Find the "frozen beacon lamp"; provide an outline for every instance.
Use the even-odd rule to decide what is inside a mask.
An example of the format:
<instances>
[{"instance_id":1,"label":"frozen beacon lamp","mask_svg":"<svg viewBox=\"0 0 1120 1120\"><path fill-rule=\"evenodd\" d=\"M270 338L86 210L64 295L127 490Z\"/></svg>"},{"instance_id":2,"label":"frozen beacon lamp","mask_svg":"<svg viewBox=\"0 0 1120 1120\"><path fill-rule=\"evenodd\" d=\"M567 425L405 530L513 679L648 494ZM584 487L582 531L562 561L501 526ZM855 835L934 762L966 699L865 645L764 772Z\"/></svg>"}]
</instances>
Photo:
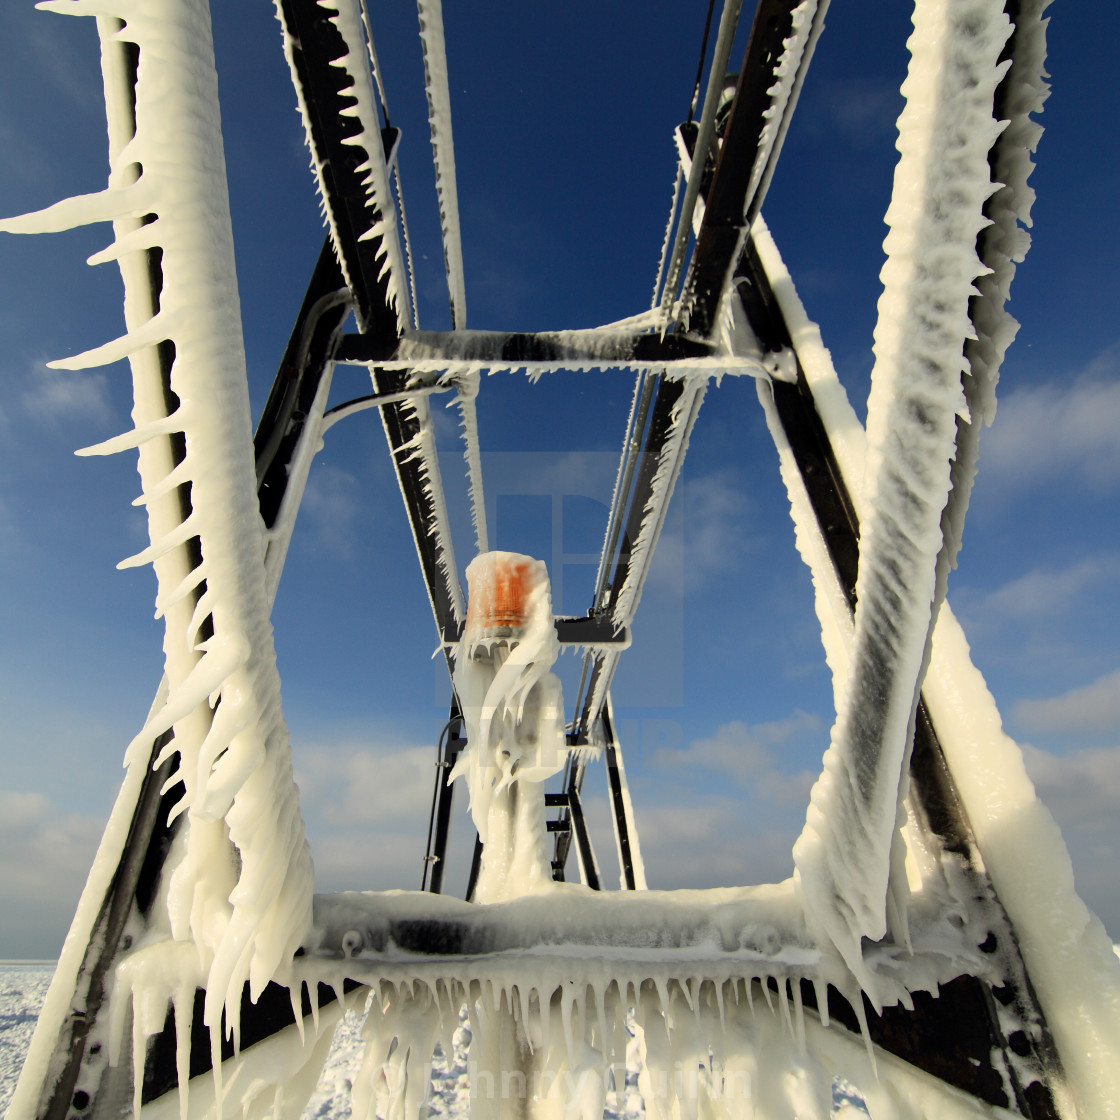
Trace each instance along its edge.
<instances>
[{"instance_id":1,"label":"frozen beacon lamp","mask_svg":"<svg viewBox=\"0 0 1120 1120\"><path fill-rule=\"evenodd\" d=\"M479 556L468 568L468 608L463 640L473 645L490 639L519 638L528 622L532 593L543 580L545 597L550 600L547 572L543 563L522 555L504 552L489 552Z\"/></svg>"}]
</instances>

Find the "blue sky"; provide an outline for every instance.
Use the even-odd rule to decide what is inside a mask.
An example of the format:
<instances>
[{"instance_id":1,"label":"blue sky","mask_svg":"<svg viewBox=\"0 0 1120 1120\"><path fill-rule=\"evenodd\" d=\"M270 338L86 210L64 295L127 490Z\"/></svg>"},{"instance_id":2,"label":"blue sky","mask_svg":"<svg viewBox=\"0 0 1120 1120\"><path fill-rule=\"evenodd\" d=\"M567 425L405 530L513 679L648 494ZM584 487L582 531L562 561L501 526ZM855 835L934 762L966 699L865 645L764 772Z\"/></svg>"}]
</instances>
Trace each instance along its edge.
<instances>
[{"instance_id":1,"label":"blue sky","mask_svg":"<svg viewBox=\"0 0 1120 1120\"><path fill-rule=\"evenodd\" d=\"M980 473L950 598L1043 796L1064 826L1083 896L1120 938L1120 650L1117 645L1120 478L1120 339L1115 218L1120 146L1109 122L1117 100L1114 54L1120 16L1109 7L1057 3L1050 28L1051 94L1035 174L1034 245L1013 286L1011 309L1023 326L1004 366L998 420L982 441ZM99 228L50 237L0 239L0 379L0 701L0 957L55 955L118 785L123 747L142 723L162 669L151 572L114 570L145 538L134 461L74 458L72 451L125 429L130 405L127 371L116 367L77 375L45 370L43 363L114 337L121 323L119 275L83 263L108 237ZM660 552L614 692L651 886L717 885L784 878L833 714L807 574L797 557L773 451L750 384L727 379L705 402ZM598 325L648 306L675 168L671 129L686 115L706 5L618 3L446 5L447 30L470 327L529 330ZM287 718L321 888L418 886L435 745L449 695L414 555L377 420L367 412L334 427L313 471L274 615ZM859 413L866 397L909 14L906 6L853 0L833 6L764 213ZM259 412L324 234L272 5L262 0L214 0L215 33L252 401ZM560 610L585 610L632 386L625 373L552 375L535 386L503 373L484 383L479 412L493 541L548 561ZM13 49L0 76L0 212L13 215L104 184L107 162L93 21L53 17L15 0L0 8L0 33ZM415 10L396 2L371 5L393 122L404 130L401 160L424 327L448 325ZM440 412L439 434L448 493L462 495L454 416ZM337 373L337 397L364 392L359 370ZM467 519L456 519L459 568L470 559ZM594 821L606 820L599 772L588 796ZM613 843L600 831L600 860L611 868ZM468 843L461 798L455 839Z\"/></svg>"}]
</instances>

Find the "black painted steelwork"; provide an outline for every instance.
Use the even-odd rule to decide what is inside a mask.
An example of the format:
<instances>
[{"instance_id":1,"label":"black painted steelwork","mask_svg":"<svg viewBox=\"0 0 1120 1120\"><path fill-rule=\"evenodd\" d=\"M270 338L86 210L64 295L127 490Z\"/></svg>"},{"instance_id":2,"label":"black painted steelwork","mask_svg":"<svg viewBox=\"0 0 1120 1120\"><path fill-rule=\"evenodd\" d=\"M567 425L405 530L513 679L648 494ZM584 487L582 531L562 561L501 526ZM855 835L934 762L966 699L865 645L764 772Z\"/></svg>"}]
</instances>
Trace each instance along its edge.
<instances>
[{"instance_id":1,"label":"black painted steelwork","mask_svg":"<svg viewBox=\"0 0 1120 1120\"><path fill-rule=\"evenodd\" d=\"M302 93L313 149L323 180L324 202L329 212L334 241L350 281L360 329L381 340L397 337L397 316L389 301L389 277L379 258L383 250L381 237L363 238L383 216L368 200L365 171L360 169L366 158L378 157L352 142L362 131L358 117L349 114L357 99L347 91L352 81L344 68L333 64L347 53L346 42L326 11L314 0L280 0L279 12L290 47L299 89ZM391 128L381 135L385 150L390 153L400 132Z\"/></svg>"},{"instance_id":2,"label":"black painted steelwork","mask_svg":"<svg viewBox=\"0 0 1120 1120\"><path fill-rule=\"evenodd\" d=\"M606 619L613 618L622 591L632 576L636 545L647 523L662 516L667 494L660 503L653 501L655 480L671 439L676 436L684 436L677 445L678 464L687 444L688 430L695 421L695 409L686 417L679 414L678 406L685 391L685 382L662 373L645 385L650 396L649 420L622 521L622 532L613 555L604 555L603 561L614 573L603 596L591 607L596 616ZM580 705L568 740L572 746L586 745L602 717L608 686L619 656L616 651L597 649L589 652L585 672L586 687L576 701ZM582 789L588 759L581 753L565 770L566 788L578 795ZM561 875L571 848L571 836L563 833L556 837L553 859L554 874ZM629 832L628 821L618 818L615 824L621 835Z\"/></svg>"},{"instance_id":3,"label":"black painted steelwork","mask_svg":"<svg viewBox=\"0 0 1120 1120\"><path fill-rule=\"evenodd\" d=\"M713 343L686 335L627 332L605 329L598 331L519 333L473 331L461 332L406 331L396 342L361 334L342 337L336 355L337 361L383 364L415 363L430 360L451 365L473 361L485 366L526 366L567 363L577 367L592 364L598 367L655 367L695 359L712 359L720 356Z\"/></svg>"},{"instance_id":4,"label":"black painted steelwork","mask_svg":"<svg viewBox=\"0 0 1120 1120\"><path fill-rule=\"evenodd\" d=\"M622 785L620 768L621 752L616 736L612 714L609 705L604 710L601 717L605 743L604 750L612 809L616 825L623 887L628 890L637 889L632 840L630 833L630 813L626 800L627 794Z\"/></svg>"},{"instance_id":5,"label":"black painted steelwork","mask_svg":"<svg viewBox=\"0 0 1120 1120\"><path fill-rule=\"evenodd\" d=\"M596 612L607 618L612 616L622 590L630 576L635 547L647 519L655 517L658 511L651 502L654 491L654 481L667 442L675 427L674 412L684 390L683 382L662 374L656 378L650 419L630 496L625 507L622 536L615 556L605 558L614 568L606 600L594 606ZM588 738L600 715L600 707L593 701L602 675L609 671L606 654L596 652L585 692L585 699L573 731L573 745L587 744Z\"/></svg>"},{"instance_id":6,"label":"black painted steelwork","mask_svg":"<svg viewBox=\"0 0 1120 1120\"><path fill-rule=\"evenodd\" d=\"M351 82L344 69L332 64L347 52L341 34L315 0L281 0L280 9L310 127L312 142L324 182L324 202L330 218L333 241L348 274L358 325L368 345L395 349L399 335L399 317L390 302L390 277L380 258L384 251L381 236L365 237L382 216L367 199L366 172L358 170L367 154L350 142L361 128L356 117L344 115L356 102L346 91ZM437 503L431 488L435 481L425 478L426 466L407 445L421 432L421 422L412 404L400 401L384 405L381 416L416 545L438 632L445 636L455 624L456 576L440 564L435 533ZM406 389L407 373L374 369L372 374L375 394L396 395ZM386 128L381 138L390 156L399 132ZM368 153L374 159L381 153Z\"/></svg>"},{"instance_id":7,"label":"black painted steelwork","mask_svg":"<svg viewBox=\"0 0 1120 1120\"><path fill-rule=\"evenodd\" d=\"M274 525L287 490L291 463L305 431L306 422L323 379L332 363L339 332L350 310L350 296L328 238L323 245L254 437L254 450L261 515L268 528Z\"/></svg>"},{"instance_id":8,"label":"black painted steelwork","mask_svg":"<svg viewBox=\"0 0 1120 1120\"><path fill-rule=\"evenodd\" d=\"M704 337L715 331L718 308L726 289L745 234L758 211L765 178L760 163L763 133L774 103L769 89L776 83L775 70L782 56L784 41L792 35L793 13L800 0L761 0L755 15L730 114L718 152L714 154L715 168L705 199L705 210L685 288L689 329ZM692 153L694 158L712 159L713 153Z\"/></svg>"},{"instance_id":9,"label":"black painted steelwork","mask_svg":"<svg viewBox=\"0 0 1120 1120\"><path fill-rule=\"evenodd\" d=\"M457 575L450 565L441 565L437 545L436 529L438 522L435 486L437 479L427 477L425 463L409 444L421 433L421 420L409 404L392 402L380 410L394 468L402 494L416 546L438 633L443 636L459 632L454 604L457 598ZM405 389L409 377L405 372L374 370L373 379L376 393L397 394ZM451 660L449 647L445 647L450 667Z\"/></svg>"},{"instance_id":10,"label":"black painted steelwork","mask_svg":"<svg viewBox=\"0 0 1120 1120\"><path fill-rule=\"evenodd\" d=\"M563 792L545 794L545 807L559 808L561 812L556 819L547 821L547 831L557 836L557 844L563 838L569 846L574 838L576 844L585 885L597 891L602 889L598 865L593 850L582 807L580 793L569 778L569 783ZM566 846L562 857L556 852L551 863L554 881L565 882Z\"/></svg>"},{"instance_id":11,"label":"black painted steelwork","mask_svg":"<svg viewBox=\"0 0 1120 1120\"><path fill-rule=\"evenodd\" d=\"M463 721L457 697L454 697L448 722L437 746L437 772L433 793L421 889L433 893L442 893L446 868L446 855L449 838L454 789L447 779L467 741L462 735Z\"/></svg>"}]
</instances>

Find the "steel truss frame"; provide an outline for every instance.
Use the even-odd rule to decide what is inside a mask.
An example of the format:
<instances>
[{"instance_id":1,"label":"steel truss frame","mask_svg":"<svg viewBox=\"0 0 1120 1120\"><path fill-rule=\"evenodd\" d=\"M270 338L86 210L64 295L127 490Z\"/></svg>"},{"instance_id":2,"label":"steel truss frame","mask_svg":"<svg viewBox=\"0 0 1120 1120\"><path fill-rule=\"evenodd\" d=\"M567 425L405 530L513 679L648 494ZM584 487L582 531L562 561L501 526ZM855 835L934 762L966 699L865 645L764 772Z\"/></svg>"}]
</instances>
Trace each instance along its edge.
<instances>
[{"instance_id":1,"label":"steel truss frame","mask_svg":"<svg viewBox=\"0 0 1120 1120\"><path fill-rule=\"evenodd\" d=\"M254 440L261 515L269 529L294 519L321 410L335 362L370 364L375 392L327 412L327 423L370 407L380 411L443 650L451 668L462 624L461 594L438 533L439 476L414 448L426 393L454 390L466 363L546 369L624 367L637 371L635 402L594 600L585 618L556 619L559 639L588 651L569 739L572 746L599 745L605 755L622 880L631 892L644 886L609 691L653 550L638 543L656 540L672 488L656 499L658 474L678 474L705 389L673 373L719 361L715 340L720 309L729 293L767 354L783 356L794 377L772 380L774 406L828 549L837 581L853 610L859 557L859 522L779 302L751 235L780 144L764 138L777 62L791 30L796 0L760 0L729 117L718 143L709 120L680 132L697 184L696 199L695 248L682 286L671 273L662 306L670 309L659 330L624 329L535 335L413 331L391 301L378 236L361 239L371 223L359 169L345 146L356 130L342 72L331 65L345 46L315 0L279 0L315 150L326 175L324 199L334 230L318 260ZM934 996L918 994L912 1008L855 1008L832 988L827 993L827 1013L855 1032L866 1013L869 1037L877 1045L983 1101L1041 1120L1060 1115L1049 1084L1062 1070L1005 912L983 865L929 714L920 704L910 773L913 796L925 829L941 848L957 855L986 914L989 939L979 948L998 963L996 981L961 975ZM107 980L128 943L126 916L151 907L172 832L165 823L180 791L160 792L173 765L171 759L145 777L123 859L106 897L76 983L85 1010L70 1016L57 1044L56 1079L42 1090L42 1120L67 1120L83 1109L74 1093L90 1027L104 1005ZM598 890L601 878L579 800L588 762L580 752L546 803L556 811L553 875L562 880L574 840L584 883ZM441 745L423 886L441 893L450 838L451 790L444 779L464 745L458 700L452 695L446 738ZM242 1049L295 1022L287 990L271 983L257 1002L241 1001ZM466 951L470 932L434 918L390 931L396 943L438 959ZM148 1049L142 1099L151 1102L175 1087L175 1029L172 1016ZM209 1033L196 1013L191 1041L191 1078L211 1069ZM818 992L802 980L803 1003L815 1008ZM386 163L392 161L396 134L383 131ZM321 983L316 998L321 1008L337 997ZM341 333L351 310L360 326L357 334ZM278 580L285 541L270 560ZM710 149L697 153L694 145L710 135ZM314 1011L305 991L302 1013ZM234 1052L223 1038L222 1059ZM153 761L167 737L153 744ZM157 262L149 261L155 291Z\"/></svg>"}]
</instances>

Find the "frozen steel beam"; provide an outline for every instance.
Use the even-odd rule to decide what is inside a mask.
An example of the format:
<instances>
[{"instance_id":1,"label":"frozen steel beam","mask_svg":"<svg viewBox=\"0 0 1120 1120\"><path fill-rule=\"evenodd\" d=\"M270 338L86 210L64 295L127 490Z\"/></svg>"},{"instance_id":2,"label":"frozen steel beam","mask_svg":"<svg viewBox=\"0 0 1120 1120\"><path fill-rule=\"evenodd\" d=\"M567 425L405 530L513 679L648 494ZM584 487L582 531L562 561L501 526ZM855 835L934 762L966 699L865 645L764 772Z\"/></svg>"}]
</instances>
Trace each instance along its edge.
<instances>
[{"instance_id":1,"label":"frozen steel beam","mask_svg":"<svg viewBox=\"0 0 1120 1120\"><path fill-rule=\"evenodd\" d=\"M316 394L331 364L335 338L350 309L349 300L332 298L340 291L346 295L343 277L328 238L322 248L254 437L254 448L261 515L267 527L273 527L288 486L291 462L300 443Z\"/></svg>"},{"instance_id":2,"label":"frozen steel beam","mask_svg":"<svg viewBox=\"0 0 1120 1120\"><path fill-rule=\"evenodd\" d=\"M352 77L338 61L346 56L349 48L338 27L315 0L280 0L278 7L308 136L314 155L335 248L354 296L359 320L376 335L396 337L399 322L390 300L391 273L382 267L383 232L366 237L376 219L368 197L368 168L363 165L363 150L355 145L363 126L354 112L355 98ZM396 130L389 130L381 139L390 150L396 138Z\"/></svg>"},{"instance_id":3,"label":"frozen steel beam","mask_svg":"<svg viewBox=\"0 0 1120 1120\"><path fill-rule=\"evenodd\" d=\"M987 937L979 949L991 959L994 978L961 976L941 986L938 996L916 1000L916 1012L891 1007L868 1021L873 1042L947 1082L1001 1107L1014 1107L1031 1120L1057 1120L1059 1114L1046 1081L1061 1064L1022 960L1011 924L987 874L924 700L919 699L910 764L911 795L917 817L945 852L955 854L970 892L984 909ZM859 521L799 359L796 382L773 384L775 406L840 585L854 610L859 556ZM750 326L764 347L795 352L787 324L753 241L748 239L737 268L736 288ZM971 1049L1000 1054L1008 1071L1007 1082L989 1059L979 1064L967 1059ZM855 1023L855 1015L834 992L829 994L828 1013L841 1021ZM806 1005L817 1007L816 995L806 991Z\"/></svg>"},{"instance_id":4,"label":"frozen steel beam","mask_svg":"<svg viewBox=\"0 0 1120 1120\"><path fill-rule=\"evenodd\" d=\"M514 333L465 330L451 332L405 331L398 340L367 334L343 335L335 355L337 362L368 363L386 368L407 369L414 372L443 371L465 365L487 368L502 367L512 368L548 366L579 369L624 368L658 368L678 363L713 366L713 372L761 372L758 363L732 357L705 340L682 334L657 334L604 329L532 333Z\"/></svg>"},{"instance_id":5,"label":"frozen steel beam","mask_svg":"<svg viewBox=\"0 0 1120 1120\"><path fill-rule=\"evenodd\" d=\"M755 16L730 115L716 160L712 181L706 193L704 214L686 284L685 299L689 328L704 337L715 329L717 311L750 222L758 211L769 177L757 164L768 157L767 128L775 125L766 114L774 112L773 89L778 88L777 67L784 57L784 45L793 37L796 0L761 0ZM707 153L693 153L694 159L707 159Z\"/></svg>"}]
</instances>

